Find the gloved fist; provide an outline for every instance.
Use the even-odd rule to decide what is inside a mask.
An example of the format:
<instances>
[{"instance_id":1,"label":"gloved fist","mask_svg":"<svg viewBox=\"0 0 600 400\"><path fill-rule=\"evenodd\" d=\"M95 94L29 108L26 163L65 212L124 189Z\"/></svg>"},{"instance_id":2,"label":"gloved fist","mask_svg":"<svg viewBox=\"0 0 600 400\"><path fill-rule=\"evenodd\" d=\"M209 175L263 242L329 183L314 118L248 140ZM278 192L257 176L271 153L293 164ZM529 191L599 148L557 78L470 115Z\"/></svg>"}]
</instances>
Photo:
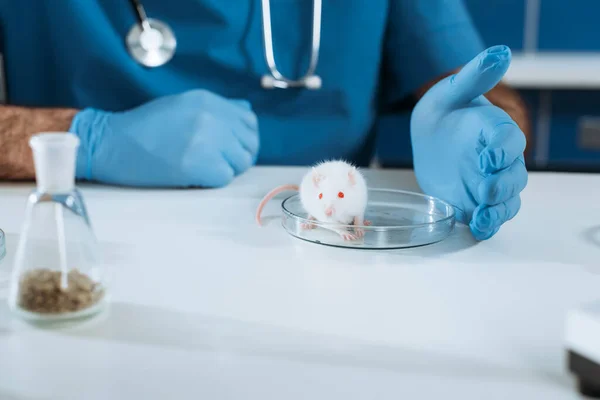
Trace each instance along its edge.
<instances>
[{"instance_id":1,"label":"gloved fist","mask_svg":"<svg viewBox=\"0 0 600 400\"><path fill-rule=\"evenodd\" d=\"M106 183L133 186L221 187L227 185L236 176L244 172L256 162L259 144L257 119L248 102L239 100L229 100L205 90L193 90L180 94L162 97L128 111L113 113L90 108L80 111L74 119L70 130L80 138L81 143L77 159L77 177Z\"/></svg>"},{"instance_id":2,"label":"gloved fist","mask_svg":"<svg viewBox=\"0 0 600 400\"><path fill-rule=\"evenodd\" d=\"M411 133L415 173L421 189L426 193L448 201L456 208L457 221L467 224L476 239L485 240L497 233L501 225L515 216L521 206L520 193L526 186L528 177L523 155L527 138L507 113L490 103L483 95L499 83L509 66L511 57L510 49L505 46L494 46L481 53L471 61L459 72L438 82L418 102L411 116Z\"/></svg>"}]
</instances>

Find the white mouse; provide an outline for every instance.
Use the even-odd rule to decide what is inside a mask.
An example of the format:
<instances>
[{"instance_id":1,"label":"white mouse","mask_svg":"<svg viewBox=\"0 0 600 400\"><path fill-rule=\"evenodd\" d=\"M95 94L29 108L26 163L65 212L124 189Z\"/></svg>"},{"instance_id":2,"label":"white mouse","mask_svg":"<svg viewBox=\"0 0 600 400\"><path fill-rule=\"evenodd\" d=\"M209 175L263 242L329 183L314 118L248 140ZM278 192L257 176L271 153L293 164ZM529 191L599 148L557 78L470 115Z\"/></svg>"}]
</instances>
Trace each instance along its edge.
<instances>
[{"instance_id":1,"label":"white mouse","mask_svg":"<svg viewBox=\"0 0 600 400\"><path fill-rule=\"evenodd\" d=\"M369 221L364 221L364 216L368 199L367 183L362 173L353 165L344 161L335 160L320 163L312 167L304 176L299 186L291 184L279 186L268 193L259 204L256 215L257 224L261 225L261 213L266 203L276 195L284 191L290 190L299 191L301 203L308 215L308 219L328 223L347 225L355 225L354 233L348 231L342 227L337 227L333 225L320 225L325 228L333 230L346 240L354 240L364 235L364 230L360 227L370 225ZM314 228L315 224L305 223L301 226L306 229Z\"/></svg>"}]
</instances>

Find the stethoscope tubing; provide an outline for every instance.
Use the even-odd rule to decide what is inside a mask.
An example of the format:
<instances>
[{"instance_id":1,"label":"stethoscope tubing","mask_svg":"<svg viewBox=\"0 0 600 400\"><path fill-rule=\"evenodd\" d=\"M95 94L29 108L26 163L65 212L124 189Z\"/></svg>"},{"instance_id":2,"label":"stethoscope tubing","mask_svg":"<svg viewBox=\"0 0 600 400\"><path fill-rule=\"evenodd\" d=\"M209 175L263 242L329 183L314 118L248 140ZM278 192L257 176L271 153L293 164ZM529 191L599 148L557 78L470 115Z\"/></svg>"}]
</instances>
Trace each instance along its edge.
<instances>
[{"instance_id":1,"label":"stethoscope tubing","mask_svg":"<svg viewBox=\"0 0 600 400\"><path fill-rule=\"evenodd\" d=\"M132 27L127 36L126 44L130 54L137 62L146 67L155 67L166 64L174 55L176 48L176 38L169 26L162 21L148 18L147 14L141 0L128 0L136 17L136 24ZM321 31L322 0L313 0L312 42L309 66L306 72L301 78L294 80L285 77L277 68L274 54L270 7L270 0L261 0L262 12L264 55L270 73L262 77L261 82L262 87L270 89L276 88L305 87L309 89L317 89L321 87L321 78L315 75L319 58ZM160 34L162 41L158 47L151 49L145 48L143 35L151 32Z\"/></svg>"},{"instance_id":2,"label":"stethoscope tubing","mask_svg":"<svg viewBox=\"0 0 600 400\"><path fill-rule=\"evenodd\" d=\"M143 29L150 29L150 26L148 22L148 18L144 8L142 4L139 0L130 0L130 3L133 8L134 13L138 22Z\"/></svg>"},{"instance_id":3,"label":"stethoscope tubing","mask_svg":"<svg viewBox=\"0 0 600 400\"><path fill-rule=\"evenodd\" d=\"M274 55L270 8L270 0L261 0L263 29L264 55L271 77L267 76L263 76L262 83L263 87L267 88L272 87L284 88L305 86L311 89L315 89L320 86L320 78L315 76L320 48L322 0L313 0L313 10L312 33L311 53L309 65L308 69L304 76L297 80L294 80L284 77L277 68Z\"/></svg>"}]
</instances>

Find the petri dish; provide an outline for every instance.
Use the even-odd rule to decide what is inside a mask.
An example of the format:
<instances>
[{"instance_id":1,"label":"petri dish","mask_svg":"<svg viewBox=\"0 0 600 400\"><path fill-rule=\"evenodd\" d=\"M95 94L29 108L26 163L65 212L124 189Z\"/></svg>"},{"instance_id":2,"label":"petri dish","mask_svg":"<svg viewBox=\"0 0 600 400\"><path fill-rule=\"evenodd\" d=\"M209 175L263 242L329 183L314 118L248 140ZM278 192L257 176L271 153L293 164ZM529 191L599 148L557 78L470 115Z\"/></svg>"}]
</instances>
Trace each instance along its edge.
<instances>
[{"instance_id":1,"label":"petri dish","mask_svg":"<svg viewBox=\"0 0 600 400\"><path fill-rule=\"evenodd\" d=\"M392 249L407 248L432 244L443 240L450 235L455 226L455 212L452 205L435 197L408 191L388 189L369 189L369 197L364 220L370 221L370 225L360 227L308 220L308 216L301 203L299 194L292 195L282 202L283 219L282 224L286 231L294 237L318 244L340 247L368 249ZM341 229L354 234L357 228L363 232L361 236L347 241L337 232L332 229Z\"/></svg>"}]
</instances>

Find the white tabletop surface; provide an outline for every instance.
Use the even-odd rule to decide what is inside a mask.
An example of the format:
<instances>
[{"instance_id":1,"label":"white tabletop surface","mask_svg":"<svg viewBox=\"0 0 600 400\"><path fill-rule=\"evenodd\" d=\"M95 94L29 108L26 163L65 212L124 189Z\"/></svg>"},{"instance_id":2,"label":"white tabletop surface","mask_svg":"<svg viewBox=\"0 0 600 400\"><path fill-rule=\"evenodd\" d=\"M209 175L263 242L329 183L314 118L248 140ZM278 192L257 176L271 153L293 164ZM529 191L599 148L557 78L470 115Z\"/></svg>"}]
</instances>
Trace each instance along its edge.
<instances>
[{"instance_id":1,"label":"white tabletop surface","mask_svg":"<svg viewBox=\"0 0 600 400\"><path fill-rule=\"evenodd\" d=\"M573 380L566 369L563 341L566 312L572 307L600 299L600 175L531 174L520 214L489 241L473 243L465 227L459 226L448 240L435 245L407 250L366 251L326 247L291 238L274 218L261 228L254 224L254 210L261 197L274 185L299 181L303 168L256 168L241 176L230 187L220 190L141 190L87 186L82 189L101 245L114 270L113 303L109 312L87 323L51 330L35 329L13 318L3 303L0 309L0 400L216 399L478 399L579 399ZM7 233L11 253L16 243L29 185L0 185L0 225ZM417 188L411 171L366 171L372 187ZM265 211L266 217L278 215L280 201L272 201Z\"/></svg>"}]
</instances>

